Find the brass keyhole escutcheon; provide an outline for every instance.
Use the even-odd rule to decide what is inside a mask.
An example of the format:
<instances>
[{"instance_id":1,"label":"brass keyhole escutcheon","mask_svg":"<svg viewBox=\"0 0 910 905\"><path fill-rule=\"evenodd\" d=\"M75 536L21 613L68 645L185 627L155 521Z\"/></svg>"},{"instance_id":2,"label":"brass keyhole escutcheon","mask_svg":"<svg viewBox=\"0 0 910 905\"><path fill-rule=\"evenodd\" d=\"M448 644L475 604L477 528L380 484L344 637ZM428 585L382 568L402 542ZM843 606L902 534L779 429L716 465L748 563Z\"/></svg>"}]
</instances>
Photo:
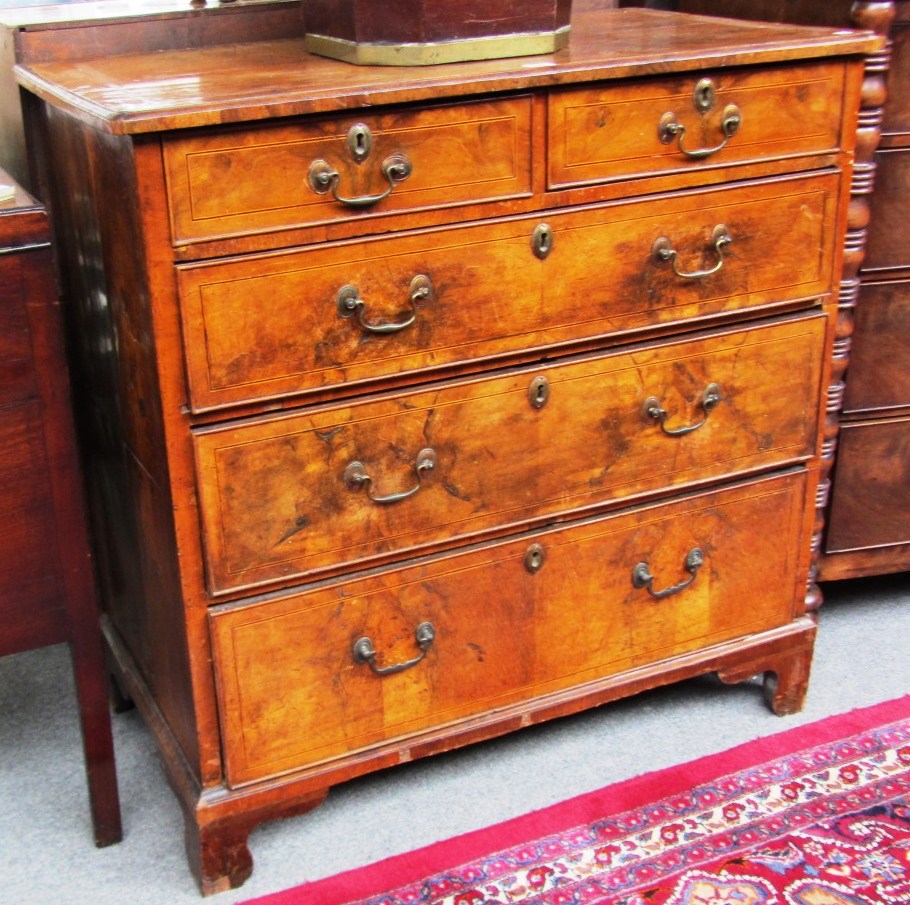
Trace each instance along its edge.
<instances>
[{"instance_id":1,"label":"brass keyhole escutcheon","mask_svg":"<svg viewBox=\"0 0 910 905\"><path fill-rule=\"evenodd\" d=\"M355 162L359 164L363 162L369 155L372 149L373 144L373 140L371 131L367 125L363 123L357 123L349 130L347 138L347 146Z\"/></svg>"},{"instance_id":2,"label":"brass keyhole escutcheon","mask_svg":"<svg viewBox=\"0 0 910 905\"><path fill-rule=\"evenodd\" d=\"M546 556L544 548L540 543L533 543L528 548L526 552L524 561L526 569L529 573L534 574L540 570L544 564Z\"/></svg>"},{"instance_id":3,"label":"brass keyhole escutcheon","mask_svg":"<svg viewBox=\"0 0 910 905\"><path fill-rule=\"evenodd\" d=\"M543 260L549 255L553 248L554 240L552 231L548 224L542 223L535 228L532 234L532 248L535 255L538 259Z\"/></svg>"},{"instance_id":4,"label":"brass keyhole escutcheon","mask_svg":"<svg viewBox=\"0 0 910 905\"><path fill-rule=\"evenodd\" d=\"M536 410L542 409L548 403L550 392L550 386L547 376L539 375L532 380L529 386L528 393L529 404Z\"/></svg>"},{"instance_id":5,"label":"brass keyhole escutcheon","mask_svg":"<svg viewBox=\"0 0 910 905\"><path fill-rule=\"evenodd\" d=\"M694 92L694 101L696 109L700 112L704 113L711 109L714 105L716 94L714 83L710 78L702 78L696 85Z\"/></svg>"}]
</instances>

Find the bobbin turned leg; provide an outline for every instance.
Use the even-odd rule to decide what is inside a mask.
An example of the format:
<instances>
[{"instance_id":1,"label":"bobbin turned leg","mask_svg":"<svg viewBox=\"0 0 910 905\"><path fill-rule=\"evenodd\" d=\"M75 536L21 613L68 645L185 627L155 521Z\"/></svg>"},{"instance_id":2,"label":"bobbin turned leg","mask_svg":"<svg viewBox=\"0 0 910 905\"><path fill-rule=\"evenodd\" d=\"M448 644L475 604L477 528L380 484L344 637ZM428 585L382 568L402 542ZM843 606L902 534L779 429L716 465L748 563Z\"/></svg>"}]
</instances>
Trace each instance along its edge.
<instances>
[{"instance_id":1,"label":"bobbin turned leg","mask_svg":"<svg viewBox=\"0 0 910 905\"><path fill-rule=\"evenodd\" d=\"M210 895L241 886L252 875L253 861L248 844L249 834L257 825L267 820L296 816L312 810L324 801L328 790L319 790L284 803L268 804L230 814L230 805L225 801L210 805L203 799L195 813L185 809L185 843L190 866L198 882L203 895Z\"/></svg>"}]
</instances>

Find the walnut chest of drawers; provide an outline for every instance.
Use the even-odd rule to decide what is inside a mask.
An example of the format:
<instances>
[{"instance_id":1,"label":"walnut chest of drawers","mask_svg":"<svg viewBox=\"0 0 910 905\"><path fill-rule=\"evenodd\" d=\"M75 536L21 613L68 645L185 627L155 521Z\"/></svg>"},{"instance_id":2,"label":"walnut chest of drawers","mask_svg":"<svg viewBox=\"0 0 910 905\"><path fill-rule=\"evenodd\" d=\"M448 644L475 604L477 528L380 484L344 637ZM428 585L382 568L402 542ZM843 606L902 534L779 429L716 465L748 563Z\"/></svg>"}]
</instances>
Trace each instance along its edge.
<instances>
[{"instance_id":1,"label":"walnut chest of drawers","mask_svg":"<svg viewBox=\"0 0 910 905\"><path fill-rule=\"evenodd\" d=\"M764 672L771 705L780 714L799 709L806 689L819 597L812 578L819 482L827 470L836 313L850 224L853 161L866 55L879 47L872 35L715 21L653 11L601 11L580 4L568 49L552 56L411 70L364 69L306 55L297 40L87 60L33 60L18 71L62 242L65 281L77 314L87 436L109 643L125 686L152 726L186 813L190 856L205 892L240 884L253 868L245 837L258 821L315 807L331 785L359 774L482 739L685 677L713 671L733 682Z\"/></svg>"}]
</instances>

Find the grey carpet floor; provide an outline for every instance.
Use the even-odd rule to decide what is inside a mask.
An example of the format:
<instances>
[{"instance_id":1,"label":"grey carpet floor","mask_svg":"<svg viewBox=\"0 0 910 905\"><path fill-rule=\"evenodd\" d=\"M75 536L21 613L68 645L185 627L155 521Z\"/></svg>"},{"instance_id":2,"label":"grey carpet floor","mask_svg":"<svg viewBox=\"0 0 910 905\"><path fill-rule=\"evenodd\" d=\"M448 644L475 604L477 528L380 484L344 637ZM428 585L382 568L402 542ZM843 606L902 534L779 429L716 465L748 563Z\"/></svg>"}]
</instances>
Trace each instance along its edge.
<instances>
[{"instance_id":1,"label":"grey carpet floor","mask_svg":"<svg viewBox=\"0 0 910 905\"><path fill-rule=\"evenodd\" d=\"M220 894L210 901L228 905L357 866L512 817L617 781L723 750L744 741L910 692L910 573L896 576L828 585L807 705L800 715L781 719L767 711L757 685L725 686L710 679L692 680L455 752L388 770L336 788L322 807L303 817L263 824L249 838L255 864L253 877L242 889ZM59 646L0 659L0 901L25 905L176 905L202 902L185 862L181 812L167 785L152 741L135 711L113 718L125 836L118 846L97 850L92 845L68 651Z\"/></svg>"}]
</instances>

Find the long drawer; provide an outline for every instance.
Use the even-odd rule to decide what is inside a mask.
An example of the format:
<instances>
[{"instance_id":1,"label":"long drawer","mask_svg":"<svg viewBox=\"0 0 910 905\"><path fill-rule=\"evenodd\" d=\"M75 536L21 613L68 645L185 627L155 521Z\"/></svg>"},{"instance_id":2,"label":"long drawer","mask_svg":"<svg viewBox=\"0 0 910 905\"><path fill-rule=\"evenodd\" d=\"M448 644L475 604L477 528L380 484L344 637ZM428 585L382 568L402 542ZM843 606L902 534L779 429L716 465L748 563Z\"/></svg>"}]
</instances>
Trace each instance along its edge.
<instances>
[{"instance_id":1,"label":"long drawer","mask_svg":"<svg viewBox=\"0 0 910 905\"><path fill-rule=\"evenodd\" d=\"M835 173L745 183L736 187L480 224L182 267L178 268L185 350L193 410L198 410L436 369L626 331L824 294L831 286L839 181ZM669 258L655 250L660 240L677 255Z\"/></svg>"},{"instance_id":2,"label":"long drawer","mask_svg":"<svg viewBox=\"0 0 910 905\"><path fill-rule=\"evenodd\" d=\"M548 132L548 180L551 188L674 173L687 173L722 166L833 150L839 146L842 111L829 100L842 94L845 72L841 63L828 62L781 68L731 70L644 80L637 84L590 86L553 91L549 101Z\"/></svg>"},{"instance_id":3,"label":"long drawer","mask_svg":"<svg viewBox=\"0 0 910 905\"><path fill-rule=\"evenodd\" d=\"M806 585L798 560L808 515L804 509L806 474L801 471L734 487L433 558L344 582L324 584L282 599L215 608L210 615L228 783L235 786L433 728L588 683L631 668L787 623L797 613Z\"/></svg>"},{"instance_id":4,"label":"long drawer","mask_svg":"<svg viewBox=\"0 0 910 905\"><path fill-rule=\"evenodd\" d=\"M304 120L290 124L192 134L165 140L164 153L173 243L177 245L358 218L385 217L390 214L525 195L531 192L531 98L525 95L487 101L319 119ZM365 232L390 228L365 222Z\"/></svg>"},{"instance_id":5,"label":"long drawer","mask_svg":"<svg viewBox=\"0 0 910 905\"><path fill-rule=\"evenodd\" d=\"M209 590L215 594L391 556L607 501L809 457L815 448L826 317L818 313L608 354L590 355L556 363L268 418L199 429L194 434Z\"/></svg>"}]
</instances>

